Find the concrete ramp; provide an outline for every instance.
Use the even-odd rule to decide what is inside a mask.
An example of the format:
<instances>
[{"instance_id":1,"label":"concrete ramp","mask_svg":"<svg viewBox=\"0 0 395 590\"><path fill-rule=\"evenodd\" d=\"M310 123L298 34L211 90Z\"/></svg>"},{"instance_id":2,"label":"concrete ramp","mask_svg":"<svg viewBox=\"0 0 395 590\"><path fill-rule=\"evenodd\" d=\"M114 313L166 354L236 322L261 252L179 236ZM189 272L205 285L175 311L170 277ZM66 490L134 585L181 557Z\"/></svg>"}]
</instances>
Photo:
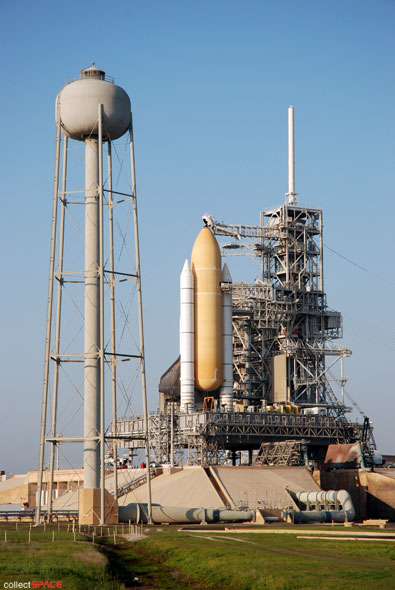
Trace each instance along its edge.
<instances>
[{"instance_id":1,"label":"concrete ramp","mask_svg":"<svg viewBox=\"0 0 395 590\"><path fill-rule=\"evenodd\" d=\"M303 467L255 467L241 466L231 467L213 466L209 467L189 466L167 473L162 473L151 480L152 502L165 506L191 506L209 508L238 508L244 506L266 508L284 508L290 504L290 496L283 490L286 485L294 491L319 491L320 489L308 470ZM118 499L119 506L125 506L131 503L148 503L147 483L144 483ZM54 501L54 508L78 509L78 495L76 491L71 491L64 494ZM118 475L119 487L138 478L146 471L137 469L120 471ZM113 477L109 474L106 479L106 487L110 492L113 488Z\"/></svg>"},{"instance_id":2,"label":"concrete ramp","mask_svg":"<svg viewBox=\"0 0 395 590\"><path fill-rule=\"evenodd\" d=\"M390 478L395 479L395 468L375 468L375 473L377 473Z\"/></svg>"},{"instance_id":3,"label":"concrete ramp","mask_svg":"<svg viewBox=\"0 0 395 590\"><path fill-rule=\"evenodd\" d=\"M376 469L374 472L365 472L366 486L367 513L370 518L376 518L387 519L395 523L395 469L391 468Z\"/></svg>"},{"instance_id":4,"label":"concrete ramp","mask_svg":"<svg viewBox=\"0 0 395 590\"><path fill-rule=\"evenodd\" d=\"M170 474L161 474L151 481L152 498L152 502L167 506L192 506L210 508L225 508L226 506L210 481L203 468L199 466L191 466ZM148 501L147 484L146 483L119 499L119 505L125 505L136 502L146 503Z\"/></svg>"},{"instance_id":5,"label":"concrete ramp","mask_svg":"<svg viewBox=\"0 0 395 590\"><path fill-rule=\"evenodd\" d=\"M168 475L161 475L152 480L152 502L169 506L196 506L220 508L229 506L235 508L242 506L274 508L284 508L290 504L289 496L283 487L288 486L295 491L320 491L319 487L308 470L303 467L231 467L213 466L209 467L211 478L206 472L208 468L196 467L186 467L181 471ZM125 505L132 502L147 502L147 485L145 484L129 494L119 499L119 505Z\"/></svg>"},{"instance_id":6,"label":"concrete ramp","mask_svg":"<svg viewBox=\"0 0 395 590\"><path fill-rule=\"evenodd\" d=\"M28 498L28 477L26 473L22 475L13 475L5 479L0 479L0 503L8 504L13 503L21 505L21 499L25 502Z\"/></svg>"},{"instance_id":7,"label":"concrete ramp","mask_svg":"<svg viewBox=\"0 0 395 590\"><path fill-rule=\"evenodd\" d=\"M63 493L53 500L53 509L62 510L78 510L78 489L74 486L72 489L64 490ZM138 479L147 472L145 469L127 469L125 470L118 470L118 488L119 488ZM114 475L110 471L106 476L106 488L111 494L114 489ZM42 508L46 508L45 504Z\"/></svg>"},{"instance_id":8,"label":"concrete ramp","mask_svg":"<svg viewBox=\"0 0 395 590\"><path fill-rule=\"evenodd\" d=\"M223 488L227 496L231 499L232 507L248 506L252 507L277 508L284 508L290 504L290 497L284 489L285 485L295 491L320 491L319 487L308 470L303 467L251 467L247 466L233 467L218 466L210 468Z\"/></svg>"},{"instance_id":9,"label":"concrete ramp","mask_svg":"<svg viewBox=\"0 0 395 590\"><path fill-rule=\"evenodd\" d=\"M78 510L78 489L70 489L67 490L57 498L53 499L53 509L56 510L74 510L74 511ZM43 510L47 508L46 505L42 505Z\"/></svg>"}]
</instances>

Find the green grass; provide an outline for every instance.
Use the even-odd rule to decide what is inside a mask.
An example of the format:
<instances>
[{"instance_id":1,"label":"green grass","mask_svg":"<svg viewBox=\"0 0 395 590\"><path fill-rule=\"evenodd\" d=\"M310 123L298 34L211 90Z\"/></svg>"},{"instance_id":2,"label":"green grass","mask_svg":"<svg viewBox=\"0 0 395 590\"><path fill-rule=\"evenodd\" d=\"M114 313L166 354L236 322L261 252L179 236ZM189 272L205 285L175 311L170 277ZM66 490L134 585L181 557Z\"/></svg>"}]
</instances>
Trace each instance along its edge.
<instances>
[{"instance_id":1,"label":"green grass","mask_svg":"<svg viewBox=\"0 0 395 590\"><path fill-rule=\"evenodd\" d=\"M199 535L210 538L201 538L195 534L163 532L141 541L129 550L142 556L146 559L151 559L171 570L177 570L183 579L193 583L205 580L204 589L222 588L242 590L349 590L382 590L395 588L395 548L393 544L356 541L319 541L299 539L292 535L270 534L235 534L216 535L202 531Z\"/></svg>"},{"instance_id":2,"label":"green grass","mask_svg":"<svg viewBox=\"0 0 395 590\"><path fill-rule=\"evenodd\" d=\"M376 542L298 539L296 535L273 533L263 534L253 533L245 534L235 531L220 534L202 529L196 533L187 531L177 532L177 527L145 527L146 538L132 544L119 537L114 547L112 535L101 538L97 536L95 544L84 534L76 534L76 543L72 532L63 525L59 531L56 526L31 530L31 543L27 543L30 525L20 525L16 531L14 525L0 525L0 589L4 582L38 580L62 580L64 590L120 590L144 584L156 590L215 590L391 590L395 588L395 543ZM298 533L314 534L315 527L300 527ZM7 529L7 544L3 541ZM358 530L349 533L356 535Z\"/></svg>"},{"instance_id":3,"label":"green grass","mask_svg":"<svg viewBox=\"0 0 395 590\"><path fill-rule=\"evenodd\" d=\"M19 525L17 531L14 525L9 524L0 526L0 588L4 586L4 582L26 582L34 580L61 580L63 589L70 590L121 590L122 586L112 577L108 567L108 561L104 554L100 552L98 546L87 540L85 535L77 534L75 543L73 533L67 530L67 525L58 530L57 526L47 527L45 532L42 527L30 529L29 525ZM7 543L5 539L5 530L7 534ZM53 543L53 531L56 535Z\"/></svg>"},{"instance_id":4,"label":"green grass","mask_svg":"<svg viewBox=\"0 0 395 590\"><path fill-rule=\"evenodd\" d=\"M136 586L143 584L158 590L186 590L194 587L196 590L205 588L201 580L196 581L189 578L187 574L172 565L167 565L155 549L151 552L140 551L139 546L141 542L133 543L121 541L114 547L110 540L103 539L104 547L103 549L107 557L109 564L109 569L126 587L130 586L133 580L137 578Z\"/></svg>"}]
</instances>

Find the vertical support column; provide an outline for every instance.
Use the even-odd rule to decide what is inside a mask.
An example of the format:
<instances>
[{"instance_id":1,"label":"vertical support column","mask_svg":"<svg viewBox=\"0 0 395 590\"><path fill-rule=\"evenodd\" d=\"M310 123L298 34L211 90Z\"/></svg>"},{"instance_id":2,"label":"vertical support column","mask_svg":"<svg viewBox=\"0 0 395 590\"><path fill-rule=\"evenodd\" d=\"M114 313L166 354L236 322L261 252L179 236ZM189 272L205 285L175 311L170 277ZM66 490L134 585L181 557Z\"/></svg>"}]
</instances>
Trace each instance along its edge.
<instances>
[{"instance_id":1,"label":"vertical support column","mask_svg":"<svg viewBox=\"0 0 395 590\"><path fill-rule=\"evenodd\" d=\"M134 216L135 249L136 259L136 277L138 298L139 318L140 344L140 361L142 380L142 390L145 438L145 445L146 467L148 494L148 522L152 524L152 508L151 491L150 468L150 446L149 433L148 414L146 385L145 362L142 300L141 274L140 261L138 223L135 166L133 131L132 112L130 115L130 148L131 162L132 184L132 200Z\"/></svg>"},{"instance_id":2,"label":"vertical support column","mask_svg":"<svg viewBox=\"0 0 395 590\"><path fill-rule=\"evenodd\" d=\"M319 237L320 243L319 248L320 246L320 260L319 264L320 268L320 289L323 293L324 291L324 286L323 257L323 251L324 253L323 244L323 225L322 212L320 212L319 217L319 228L320 232Z\"/></svg>"},{"instance_id":3,"label":"vertical support column","mask_svg":"<svg viewBox=\"0 0 395 590\"><path fill-rule=\"evenodd\" d=\"M60 226L59 252L58 275L57 307L56 311L57 315L56 321L55 364L53 390L52 425L51 436L55 440L57 433L57 415L58 393L60 358L60 338L63 279L64 236L65 228L65 213L67 204L66 193L67 161L68 138L65 135L63 147L63 162L61 200L62 204ZM58 468L59 470L59 453L58 442L53 442L51 446L49 486L48 513L48 520L52 520L53 487L55 452L57 447Z\"/></svg>"},{"instance_id":4,"label":"vertical support column","mask_svg":"<svg viewBox=\"0 0 395 590\"><path fill-rule=\"evenodd\" d=\"M170 434L170 467L173 468L174 466L174 402L170 402L171 404L171 413Z\"/></svg>"},{"instance_id":5,"label":"vertical support column","mask_svg":"<svg viewBox=\"0 0 395 590\"><path fill-rule=\"evenodd\" d=\"M225 262L222 272L222 292L223 330L223 382L220 391L220 406L226 411L233 411L233 342L232 311L232 279L227 265Z\"/></svg>"},{"instance_id":6,"label":"vertical support column","mask_svg":"<svg viewBox=\"0 0 395 590\"><path fill-rule=\"evenodd\" d=\"M260 221L261 237L260 241L261 247L261 277L264 281L268 273L268 269L265 268L265 261L267 258L267 253L265 252L264 245L264 235L263 231L264 225L264 212L260 210Z\"/></svg>"},{"instance_id":7,"label":"vertical support column","mask_svg":"<svg viewBox=\"0 0 395 590\"><path fill-rule=\"evenodd\" d=\"M89 138L85 143L85 284L84 367L84 439L84 488L100 488L100 462L99 441L98 437L100 429L99 410L100 386L100 374L99 351L100 344L99 335L100 314L99 309L100 294L99 275L99 208L98 187L99 181L98 158L98 140Z\"/></svg>"},{"instance_id":8,"label":"vertical support column","mask_svg":"<svg viewBox=\"0 0 395 590\"><path fill-rule=\"evenodd\" d=\"M42 496L42 483L44 463L46 428L46 424L48 397L48 386L51 338L53 295L53 289L55 262L56 237L57 212L59 184L59 170L60 154L61 134L60 121L58 118L56 130L55 165L53 195L53 203L52 224L50 256L48 292L46 331L45 353L41 419L39 460L37 488L37 500L35 518L36 524L40 524Z\"/></svg>"},{"instance_id":9,"label":"vertical support column","mask_svg":"<svg viewBox=\"0 0 395 590\"><path fill-rule=\"evenodd\" d=\"M288 110L288 187L287 200L287 204L292 205L296 203L295 180L295 163L294 140L294 109L291 104Z\"/></svg>"},{"instance_id":10,"label":"vertical support column","mask_svg":"<svg viewBox=\"0 0 395 590\"><path fill-rule=\"evenodd\" d=\"M109 189L108 196L109 220L109 234L110 276L109 280L110 286L111 327L111 347L112 351L111 364L112 386L112 404L113 408L112 425L113 436L117 436L117 402L116 371L117 367L116 352L115 317L115 290L114 273L115 269L114 264L114 242L113 219L113 211L112 180L112 152L111 141L108 139L108 185ZM118 485L117 452L117 442L115 438L112 448L113 449L114 471L114 498L117 499Z\"/></svg>"},{"instance_id":11,"label":"vertical support column","mask_svg":"<svg viewBox=\"0 0 395 590\"><path fill-rule=\"evenodd\" d=\"M324 292L324 280L323 257L324 253L323 234L323 228L322 211L319 214L319 222L320 258L319 262L320 268L320 275L319 280L322 300L321 301L322 308L321 319L321 346L323 351L325 348L325 344L326 340L325 331L324 310L326 306L326 295ZM324 372L326 364L326 356L324 352L320 356L322 360L322 366L321 371ZM327 388L323 387L323 401L326 402L326 389ZM319 386L317 382L316 388L318 389ZM318 400L318 394L317 397Z\"/></svg>"},{"instance_id":12,"label":"vertical support column","mask_svg":"<svg viewBox=\"0 0 395 590\"><path fill-rule=\"evenodd\" d=\"M100 375L99 379L100 387L100 405L99 424L100 428L99 432L100 444L100 502L101 506L100 523L103 526L105 522L105 412L104 395L105 391L104 376L104 271L104 247L103 224L104 197L103 192L103 132L102 127L103 105L99 103L98 108L98 170L99 174L98 179L99 215L99 347L99 367Z\"/></svg>"}]
</instances>

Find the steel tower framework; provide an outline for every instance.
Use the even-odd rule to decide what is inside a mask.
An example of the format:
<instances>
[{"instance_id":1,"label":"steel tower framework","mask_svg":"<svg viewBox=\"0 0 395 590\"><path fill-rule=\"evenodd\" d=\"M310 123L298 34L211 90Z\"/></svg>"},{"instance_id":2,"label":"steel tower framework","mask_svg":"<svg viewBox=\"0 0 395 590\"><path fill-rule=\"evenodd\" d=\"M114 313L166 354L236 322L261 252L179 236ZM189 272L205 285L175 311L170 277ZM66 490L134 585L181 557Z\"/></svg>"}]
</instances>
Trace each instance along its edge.
<instances>
[{"instance_id":1,"label":"steel tower framework","mask_svg":"<svg viewBox=\"0 0 395 590\"><path fill-rule=\"evenodd\" d=\"M36 512L36 522L40 522L42 503L47 504L47 517L51 519L55 492L54 487L55 452L65 443L78 443L91 448L99 461L99 484L101 492L100 522L105 523L105 453L108 446L114 457L114 489L118 490L117 477L117 415L121 397L130 408L131 378L126 376L129 385L125 386L123 366L132 364L136 368L128 371L133 375L140 374L144 417L142 431L139 436L145 448L147 467L149 471L149 451L140 258L133 130L131 112L127 140L123 142L129 163L122 162L115 143L103 133L103 105L99 104L96 124L98 132L84 143L93 143L97 158L93 164L81 154L76 142L67 137L59 114L57 118L51 242L41 420ZM82 422L93 421L86 404L86 367L89 363L100 367L100 379L93 384L98 406L95 426L88 436ZM97 286L98 296L95 300L99 338L93 350L87 350L87 332L92 331L92 322L88 324L86 298L90 296L86 285L90 279ZM89 242L87 226L92 207L95 208L98 260L89 266L89 256L94 248ZM114 151L116 156L116 179L122 176L124 190L119 190L117 180L113 183ZM83 174L74 172L82 161L85 166L85 188L81 189ZM112 418L106 422L105 409ZM92 170L97 167L97 175L92 176ZM43 477L45 469L50 474ZM49 458L45 453L49 446Z\"/></svg>"},{"instance_id":2,"label":"steel tower framework","mask_svg":"<svg viewBox=\"0 0 395 590\"><path fill-rule=\"evenodd\" d=\"M335 345L333 340L342 337L342 320L340 312L328 310L323 277L323 246L322 211L285 204L279 208L261 213L261 224L256 226L228 225L216 222L211 215L204 216L204 220L218 236L234 237L234 242L222 245L223 255L252 253L261 260L261 278L256 280L254 284L233 283L233 319L235 396L246 405L259 405L263 399L268 403L295 404L307 408L325 408L338 414L344 413L344 407L333 394L328 375L329 369L338 361L352 353L346 348ZM343 376L339 380L343 386L345 380Z\"/></svg>"}]
</instances>

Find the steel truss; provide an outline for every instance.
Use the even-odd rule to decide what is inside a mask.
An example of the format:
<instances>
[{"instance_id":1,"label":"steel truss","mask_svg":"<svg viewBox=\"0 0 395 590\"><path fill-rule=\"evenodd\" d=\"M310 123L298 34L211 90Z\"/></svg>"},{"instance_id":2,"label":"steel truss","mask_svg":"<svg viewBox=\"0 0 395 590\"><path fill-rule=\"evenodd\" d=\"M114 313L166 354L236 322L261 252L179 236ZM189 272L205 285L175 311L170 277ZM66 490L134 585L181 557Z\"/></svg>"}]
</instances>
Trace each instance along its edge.
<instances>
[{"instance_id":1,"label":"steel truss","mask_svg":"<svg viewBox=\"0 0 395 590\"><path fill-rule=\"evenodd\" d=\"M254 461L254 465L280 465L295 466L308 465L307 449L307 445L306 441L287 440L279 442L262 443L257 455Z\"/></svg>"},{"instance_id":2,"label":"steel truss","mask_svg":"<svg viewBox=\"0 0 395 590\"><path fill-rule=\"evenodd\" d=\"M217 235L232 237L235 242L222 245L223 254L228 255L238 251L243 254L253 252L261 261L261 278L256 280L254 284L233 283L233 315L235 398L244 405L260 405L263 401L269 403L292 403L304 407L323 408L326 412L337 416L343 415L346 409L335 397L327 375L328 369L352 353L346 348L334 345L333 340L342 337L342 319L340 313L328 310L323 278L323 247L322 210L310 209L285 204L274 210L261 213L260 226L230 225L216 222L212 216L204 216L204 221ZM282 356L286 381L280 394L274 389L274 358ZM337 380L343 387L344 381L343 376Z\"/></svg>"},{"instance_id":3,"label":"steel truss","mask_svg":"<svg viewBox=\"0 0 395 590\"><path fill-rule=\"evenodd\" d=\"M173 418L173 451L181 458L186 452L185 463L192 465L213 465L225 463L229 458L229 451L258 450L262 443L285 441L291 440L317 447L324 447L329 444L354 442L361 439L362 425L352 424L343 419L317 415L293 415L265 412L250 413L246 412L197 412L189 414L175 414ZM149 435L152 453L156 461L170 462L170 446L166 430L169 432L169 415L151 414L149 418ZM144 435L142 418L135 418L127 420L118 420L117 430L125 435L125 441L117 443L124 448L141 448L139 437Z\"/></svg>"}]
</instances>

